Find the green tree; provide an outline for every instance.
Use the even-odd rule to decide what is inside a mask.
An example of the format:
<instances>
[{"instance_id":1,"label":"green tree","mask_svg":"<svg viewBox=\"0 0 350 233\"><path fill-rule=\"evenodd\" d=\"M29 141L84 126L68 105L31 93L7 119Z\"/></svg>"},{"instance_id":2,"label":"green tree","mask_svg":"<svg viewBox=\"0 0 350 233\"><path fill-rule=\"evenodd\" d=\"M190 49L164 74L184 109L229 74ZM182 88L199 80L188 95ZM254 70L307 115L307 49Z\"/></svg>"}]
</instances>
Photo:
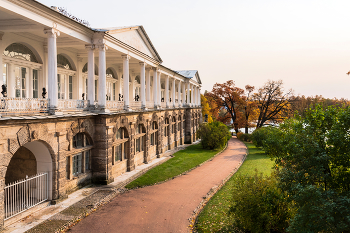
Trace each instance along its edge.
<instances>
[{"instance_id":1,"label":"green tree","mask_svg":"<svg viewBox=\"0 0 350 233\"><path fill-rule=\"evenodd\" d=\"M223 147L226 143L231 137L231 135L227 126L221 122L217 121L212 121L214 122L200 125L199 130L198 128L197 134L201 139L201 144L204 149L213 149Z\"/></svg>"},{"instance_id":2,"label":"green tree","mask_svg":"<svg viewBox=\"0 0 350 233\"><path fill-rule=\"evenodd\" d=\"M293 119L290 119L281 124L279 130L274 130L263 142L263 147L269 155L276 159L276 166L278 173L280 187L289 194L289 199L294 202L297 209L296 214L289 224L288 232L349 232L350 226L350 114L350 108L339 108L333 107L323 108L318 105L315 109L307 111L304 118L297 116Z\"/></svg>"}]
</instances>

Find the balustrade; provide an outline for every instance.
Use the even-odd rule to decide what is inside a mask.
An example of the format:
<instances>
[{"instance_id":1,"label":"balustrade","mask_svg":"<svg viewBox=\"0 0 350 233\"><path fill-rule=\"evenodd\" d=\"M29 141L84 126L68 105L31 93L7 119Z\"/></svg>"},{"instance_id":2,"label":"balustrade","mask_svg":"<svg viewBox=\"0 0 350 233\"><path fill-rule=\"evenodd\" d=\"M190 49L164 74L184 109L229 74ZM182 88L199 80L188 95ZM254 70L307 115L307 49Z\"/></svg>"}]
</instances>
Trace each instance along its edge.
<instances>
[{"instance_id":1,"label":"balustrade","mask_svg":"<svg viewBox=\"0 0 350 233\"><path fill-rule=\"evenodd\" d=\"M88 100L76 100L68 99L64 100L60 99L58 101L58 108L61 110L88 110Z\"/></svg>"},{"instance_id":2,"label":"balustrade","mask_svg":"<svg viewBox=\"0 0 350 233\"><path fill-rule=\"evenodd\" d=\"M28 114L39 113L47 113L48 111L49 105L49 101L48 99L28 98L18 98L4 97L0 97L0 113L3 114L24 113Z\"/></svg>"},{"instance_id":3,"label":"balustrade","mask_svg":"<svg viewBox=\"0 0 350 233\"><path fill-rule=\"evenodd\" d=\"M147 101L146 104L146 108L149 109L154 109L155 103L154 105L154 101Z\"/></svg>"},{"instance_id":4,"label":"balustrade","mask_svg":"<svg viewBox=\"0 0 350 233\"><path fill-rule=\"evenodd\" d=\"M135 110L141 110L141 101L130 101L130 109Z\"/></svg>"},{"instance_id":5,"label":"balustrade","mask_svg":"<svg viewBox=\"0 0 350 233\"><path fill-rule=\"evenodd\" d=\"M124 101L107 101L106 104L106 109L113 110L123 110L124 108Z\"/></svg>"}]
</instances>

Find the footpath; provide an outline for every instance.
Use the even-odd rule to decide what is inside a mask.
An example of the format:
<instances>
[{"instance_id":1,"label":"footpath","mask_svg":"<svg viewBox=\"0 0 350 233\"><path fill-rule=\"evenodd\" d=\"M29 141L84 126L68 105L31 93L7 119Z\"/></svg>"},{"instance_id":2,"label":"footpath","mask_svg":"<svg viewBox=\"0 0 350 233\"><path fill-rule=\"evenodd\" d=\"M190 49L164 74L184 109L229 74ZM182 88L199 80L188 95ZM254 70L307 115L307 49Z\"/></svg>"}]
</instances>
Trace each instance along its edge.
<instances>
[{"instance_id":1,"label":"footpath","mask_svg":"<svg viewBox=\"0 0 350 233\"><path fill-rule=\"evenodd\" d=\"M207 198L207 194L211 195L215 189L216 190L237 170L244 160L247 153L245 145L233 137L228 143L227 149L211 160L183 175L176 178L160 184L132 190L116 196L108 204L101 207L97 211L83 219L69 230L73 233L100 232L124 232L143 233L148 232L152 233L188 232L192 230L190 225L194 214L194 210L200 209L199 205Z\"/></svg>"}]
</instances>

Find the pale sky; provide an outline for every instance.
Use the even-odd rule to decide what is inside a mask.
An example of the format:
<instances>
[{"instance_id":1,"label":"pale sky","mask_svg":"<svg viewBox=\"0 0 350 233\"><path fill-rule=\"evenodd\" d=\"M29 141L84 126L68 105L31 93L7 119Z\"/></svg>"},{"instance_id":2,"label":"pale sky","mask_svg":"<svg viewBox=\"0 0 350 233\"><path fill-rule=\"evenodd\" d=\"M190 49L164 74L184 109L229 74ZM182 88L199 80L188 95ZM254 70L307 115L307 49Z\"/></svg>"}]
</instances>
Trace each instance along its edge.
<instances>
[{"instance_id":1,"label":"pale sky","mask_svg":"<svg viewBox=\"0 0 350 233\"><path fill-rule=\"evenodd\" d=\"M350 1L342 0L263 0L199 0L101 0L97 1L85 0L38 0L44 4L50 6L58 6L66 8L68 12L80 18L88 21L93 28L139 25L143 25L148 35L163 61L163 65L174 70L198 70L202 81L202 93L206 90L211 91L213 86L216 82L221 83L231 79L235 81L237 86L243 88L247 84L259 87L269 80L283 80L285 89L293 89L296 94L302 94L307 96L322 95L329 98L345 98L350 99L350 76L346 75L350 68Z\"/></svg>"}]
</instances>

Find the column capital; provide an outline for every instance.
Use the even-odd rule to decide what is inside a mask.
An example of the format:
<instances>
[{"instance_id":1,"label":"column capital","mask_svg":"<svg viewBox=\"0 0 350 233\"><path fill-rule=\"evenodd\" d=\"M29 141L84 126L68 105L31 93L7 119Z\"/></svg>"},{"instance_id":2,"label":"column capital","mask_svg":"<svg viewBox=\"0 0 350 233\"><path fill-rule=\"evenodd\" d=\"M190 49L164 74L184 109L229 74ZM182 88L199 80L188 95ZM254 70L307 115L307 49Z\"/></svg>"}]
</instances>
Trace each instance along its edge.
<instances>
[{"instance_id":1,"label":"column capital","mask_svg":"<svg viewBox=\"0 0 350 233\"><path fill-rule=\"evenodd\" d=\"M94 50L95 49L95 45L93 44L85 44L85 49L90 50Z\"/></svg>"},{"instance_id":2,"label":"column capital","mask_svg":"<svg viewBox=\"0 0 350 233\"><path fill-rule=\"evenodd\" d=\"M152 68L150 67L145 67L145 70L148 71L152 70Z\"/></svg>"},{"instance_id":3,"label":"column capital","mask_svg":"<svg viewBox=\"0 0 350 233\"><path fill-rule=\"evenodd\" d=\"M124 54L120 57L122 57L122 59L130 60L130 56L128 54Z\"/></svg>"},{"instance_id":4,"label":"column capital","mask_svg":"<svg viewBox=\"0 0 350 233\"><path fill-rule=\"evenodd\" d=\"M44 29L44 33L48 35L48 37L53 37L58 38L56 37L60 36L60 33L57 29L53 28L46 28L48 29Z\"/></svg>"},{"instance_id":5,"label":"column capital","mask_svg":"<svg viewBox=\"0 0 350 233\"><path fill-rule=\"evenodd\" d=\"M105 44L98 44L94 46L100 50L100 51L104 51L108 50L108 46Z\"/></svg>"},{"instance_id":6,"label":"column capital","mask_svg":"<svg viewBox=\"0 0 350 233\"><path fill-rule=\"evenodd\" d=\"M140 67L141 66L145 66L145 62L139 62Z\"/></svg>"}]
</instances>

